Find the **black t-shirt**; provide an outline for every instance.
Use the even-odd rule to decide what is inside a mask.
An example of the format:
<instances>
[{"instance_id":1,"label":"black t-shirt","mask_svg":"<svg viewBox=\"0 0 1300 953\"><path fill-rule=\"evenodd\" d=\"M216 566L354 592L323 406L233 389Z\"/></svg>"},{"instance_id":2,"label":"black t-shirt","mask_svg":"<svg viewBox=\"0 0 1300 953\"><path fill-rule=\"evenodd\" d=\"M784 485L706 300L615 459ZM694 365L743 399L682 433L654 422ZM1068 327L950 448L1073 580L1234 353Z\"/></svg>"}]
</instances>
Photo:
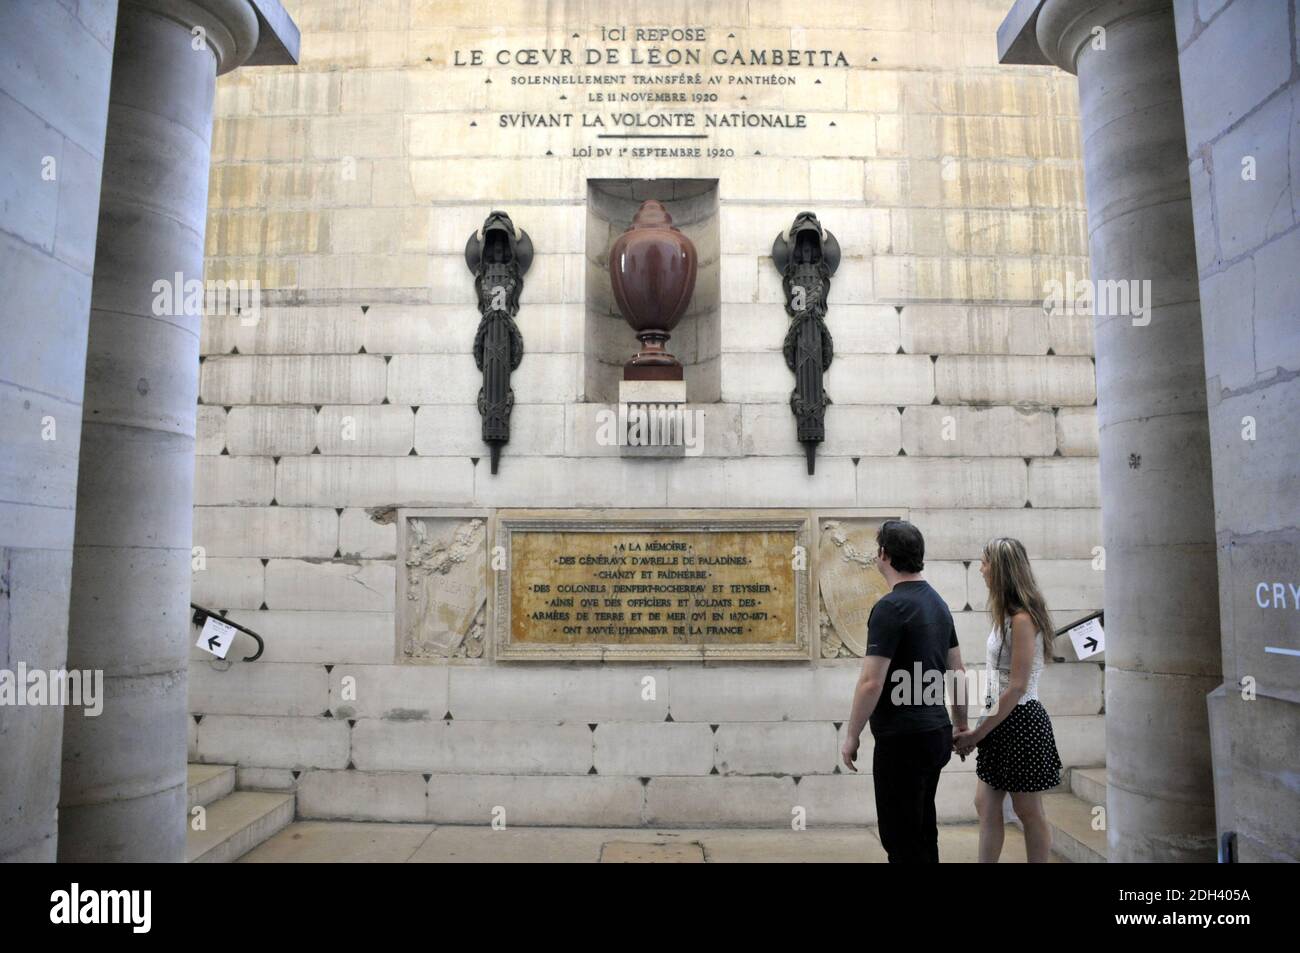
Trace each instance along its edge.
<instances>
[{"instance_id":1,"label":"black t-shirt","mask_svg":"<svg viewBox=\"0 0 1300 953\"><path fill-rule=\"evenodd\" d=\"M899 583L875 604L869 617L867 655L891 659L882 693L870 720L873 736L894 735L942 728L951 724L944 702L943 680L949 649L958 645L954 622L945 601L927 581L920 580Z\"/></svg>"}]
</instances>

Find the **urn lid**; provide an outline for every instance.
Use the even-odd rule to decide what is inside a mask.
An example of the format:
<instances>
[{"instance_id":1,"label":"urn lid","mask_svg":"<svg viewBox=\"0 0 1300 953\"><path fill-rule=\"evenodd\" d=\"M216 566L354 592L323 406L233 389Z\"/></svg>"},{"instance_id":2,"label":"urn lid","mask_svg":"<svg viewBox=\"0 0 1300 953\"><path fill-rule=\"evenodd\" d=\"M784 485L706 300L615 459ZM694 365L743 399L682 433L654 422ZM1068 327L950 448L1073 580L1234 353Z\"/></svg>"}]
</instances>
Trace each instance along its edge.
<instances>
[{"instance_id":1,"label":"urn lid","mask_svg":"<svg viewBox=\"0 0 1300 953\"><path fill-rule=\"evenodd\" d=\"M648 199L643 202L634 215L630 228L667 227L678 231L677 226L673 225L671 216L662 202L652 199Z\"/></svg>"}]
</instances>

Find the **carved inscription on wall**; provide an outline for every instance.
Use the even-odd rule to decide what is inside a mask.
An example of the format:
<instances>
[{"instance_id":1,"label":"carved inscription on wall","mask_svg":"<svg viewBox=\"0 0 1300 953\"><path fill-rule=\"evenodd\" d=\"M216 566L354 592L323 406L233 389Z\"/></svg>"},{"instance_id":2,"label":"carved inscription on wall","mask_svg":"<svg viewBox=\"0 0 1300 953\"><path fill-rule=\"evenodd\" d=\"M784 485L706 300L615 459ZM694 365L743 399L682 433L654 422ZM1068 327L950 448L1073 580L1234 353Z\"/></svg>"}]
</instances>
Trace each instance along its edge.
<instances>
[{"instance_id":1,"label":"carved inscription on wall","mask_svg":"<svg viewBox=\"0 0 1300 953\"><path fill-rule=\"evenodd\" d=\"M754 131L779 130L829 141L847 133L848 123L827 118L826 110L836 108L832 86L835 72L853 67L844 49L805 45L764 46L771 31L723 31L702 26L659 27L604 25L598 31L554 35L540 48L528 37L496 32L482 44L453 48L447 66L496 76L489 100L496 112L495 127L512 132L538 132L537 154L565 141L570 156L628 161L679 158L707 158L717 161L762 154L750 139ZM551 129L567 132L563 139L549 135Z\"/></svg>"},{"instance_id":2,"label":"carved inscription on wall","mask_svg":"<svg viewBox=\"0 0 1300 953\"><path fill-rule=\"evenodd\" d=\"M496 545L504 552L505 571L495 574L495 652L500 659L681 658L738 658L807 659L810 652L810 574L799 552L806 552L809 526L806 516L630 518L542 518L523 514L501 517Z\"/></svg>"}]
</instances>

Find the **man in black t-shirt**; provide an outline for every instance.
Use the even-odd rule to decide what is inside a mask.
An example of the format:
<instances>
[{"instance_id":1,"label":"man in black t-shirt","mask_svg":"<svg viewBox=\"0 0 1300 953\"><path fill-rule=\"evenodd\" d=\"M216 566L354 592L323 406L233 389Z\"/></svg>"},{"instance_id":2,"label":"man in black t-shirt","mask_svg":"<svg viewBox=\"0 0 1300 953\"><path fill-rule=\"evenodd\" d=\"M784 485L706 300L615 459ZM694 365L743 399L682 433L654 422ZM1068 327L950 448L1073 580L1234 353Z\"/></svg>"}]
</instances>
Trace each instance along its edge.
<instances>
[{"instance_id":1,"label":"man in black t-shirt","mask_svg":"<svg viewBox=\"0 0 1300 953\"><path fill-rule=\"evenodd\" d=\"M891 862L938 862L937 823L934 801L940 773L951 757L953 727L966 728L966 710L961 694L955 693L952 722L944 705L944 678L946 671L964 672L952 616L944 600L921 575L924 563L924 540L918 529L906 521L888 520L878 530L876 564L892 590L876 603L869 618L866 655L856 688L842 755L846 766L854 771L862 731L869 719L875 743L872 768L879 836Z\"/></svg>"}]
</instances>

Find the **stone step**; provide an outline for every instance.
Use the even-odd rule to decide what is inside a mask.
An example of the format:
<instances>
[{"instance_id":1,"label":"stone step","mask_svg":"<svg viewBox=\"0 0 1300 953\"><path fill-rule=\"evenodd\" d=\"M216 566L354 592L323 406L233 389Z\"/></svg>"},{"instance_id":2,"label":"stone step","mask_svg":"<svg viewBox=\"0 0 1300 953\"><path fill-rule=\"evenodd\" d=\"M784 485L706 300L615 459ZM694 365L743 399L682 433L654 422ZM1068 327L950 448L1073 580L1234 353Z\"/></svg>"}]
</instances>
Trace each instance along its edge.
<instances>
[{"instance_id":1,"label":"stone step","mask_svg":"<svg viewBox=\"0 0 1300 953\"><path fill-rule=\"evenodd\" d=\"M1106 831L1093 829L1093 804L1072 794L1050 793L1043 796L1044 808L1053 832L1053 851L1068 861L1076 863L1106 862L1108 846Z\"/></svg>"},{"instance_id":2,"label":"stone step","mask_svg":"<svg viewBox=\"0 0 1300 953\"><path fill-rule=\"evenodd\" d=\"M1094 768L1074 768L1070 770L1069 784L1069 792L1082 799L1090 805L1106 805L1107 769L1103 766Z\"/></svg>"},{"instance_id":3,"label":"stone step","mask_svg":"<svg viewBox=\"0 0 1300 953\"><path fill-rule=\"evenodd\" d=\"M236 773L234 765L206 764L198 764L192 763L187 766L187 781L188 809L192 810L197 805L207 806L233 792L236 780Z\"/></svg>"},{"instance_id":4,"label":"stone step","mask_svg":"<svg viewBox=\"0 0 1300 953\"><path fill-rule=\"evenodd\" d=\"M191 825L187 838L187 863L227 863L235 860L269 838L293 821L295 808L295 795L288 794L236 791L212 803L206 810L206 830L196 832Z\"/></svg>"}]
</instances>

